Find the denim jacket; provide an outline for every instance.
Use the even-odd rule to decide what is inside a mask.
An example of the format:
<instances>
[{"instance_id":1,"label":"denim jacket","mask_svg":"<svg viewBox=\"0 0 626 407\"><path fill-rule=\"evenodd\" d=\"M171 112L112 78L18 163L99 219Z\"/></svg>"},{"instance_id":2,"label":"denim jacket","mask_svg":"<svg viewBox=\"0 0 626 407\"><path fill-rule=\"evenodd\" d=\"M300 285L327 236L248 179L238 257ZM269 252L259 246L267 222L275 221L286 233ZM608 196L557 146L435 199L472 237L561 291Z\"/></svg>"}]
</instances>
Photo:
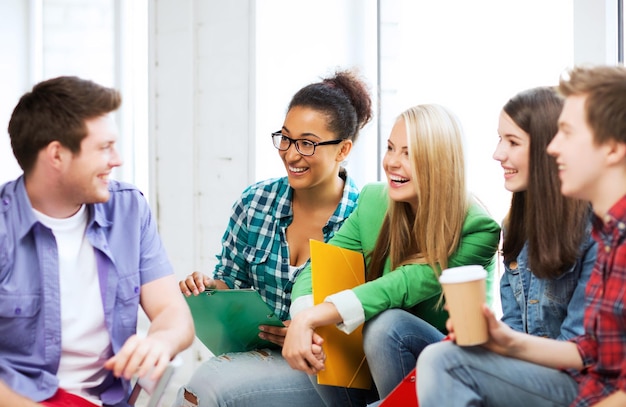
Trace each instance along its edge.
<instances>
[{"instance_id":1,"label":"denim jacket","mask_svg":"<svg viewBox=\"0 0 626 407\"><path fill-rule=\"evenodd\" d=\"M515 330L538 336L548 337L560 340L565 340L583 334L583 317L585 306L585 288L588 281L596 259L597 245L589 233L581 246L580 255L575 264L566 272L557 279L540 279L530 272L528 261L528 244L524 245L516 260L504 264L505 272L501 278L500 285L502 307L503 313L502 321Z\"/></svg>"}]
</instances>

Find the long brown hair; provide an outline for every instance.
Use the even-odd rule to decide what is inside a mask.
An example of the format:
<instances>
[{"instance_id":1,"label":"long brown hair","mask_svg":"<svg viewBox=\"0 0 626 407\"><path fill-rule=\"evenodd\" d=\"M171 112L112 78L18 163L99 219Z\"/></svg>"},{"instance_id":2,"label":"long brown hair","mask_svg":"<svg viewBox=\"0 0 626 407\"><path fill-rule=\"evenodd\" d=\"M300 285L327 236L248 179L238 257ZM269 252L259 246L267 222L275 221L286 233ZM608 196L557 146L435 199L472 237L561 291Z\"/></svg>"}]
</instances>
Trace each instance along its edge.
<instances>
[{"instance_id":1,"label":"long brown hair","mask_svg":"<svg viewBox=\"0 0 626 407\"><path fill-rule=\"evenodd\" d=\"M381 276L386 262L390 261L392 270L404 264L419 263L429 264L437 274L446 267L449 256L456 250L460 240L461 232L468 208L468 194L466 189L465 164L461 126L456 116L443 106L431 104L414 106L403 113L397 118L405 123L408 140L408 151L412 166L412 181L417 192L417 210L414 214L410 203L390 201L388 209L376 244L371 254L367 274L368 282Z\"/></svg>"},{"instance_id":2,"label":"long brown hair","mask_svg":"<svg viewBox=\"0 0 626 407\"><path fill-rule=\"evenodd\" d=\"M526 190L512 193L511 206L504 223L503 256L506 263L516 259L527 241L530 270L538 277L543 278L556 278L571 267L579 256L579 252L587 223L589 207L587 203L565 197L561 194L556 161L546 153L546 147L557 132L558 118L563 106L563 100L552 87L539 87L524 91L514 96L504 105L503 110L530 138L528 186Z\"/></svg>"}]
</instances>

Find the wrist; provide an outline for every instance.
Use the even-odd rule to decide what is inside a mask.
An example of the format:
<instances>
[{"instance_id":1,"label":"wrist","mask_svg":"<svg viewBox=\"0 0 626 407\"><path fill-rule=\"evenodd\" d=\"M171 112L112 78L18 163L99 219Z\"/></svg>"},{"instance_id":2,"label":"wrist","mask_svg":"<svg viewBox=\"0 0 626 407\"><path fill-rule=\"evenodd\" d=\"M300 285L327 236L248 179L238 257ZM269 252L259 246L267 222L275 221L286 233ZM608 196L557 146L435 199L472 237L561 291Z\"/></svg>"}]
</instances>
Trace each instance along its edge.
<instances>
[{"instance_id":1,"label":"wrist","mask_svg":"<svg viewBox=\"0 0 626 407\"><path fill-rule=\"evenodd\" d=\"M528 335L517 331L513 331L513 332L510 344L507 349L507 356L518 358L524 354L524 350L527 346L526 344Z\"/></svg>"},{"instance_id":2,"label":"wrist","mask_svg":"<svg viewBox=\"0 0 626 407\"><path fill-rule=\"evenodd\" d=\"M314 330L317 326L316 322L317 318L317 314L316 307L312 307L302 311L296 316L297 323L302 327Z\"/></svg>"},{"instance_id":3,"label":"wrist","mask_svg":"<svg viewBox=\"0 0 626 407\"><path fill-rule=\"evenodd\" d=\"M324 326L341 323L342 319L335 305L330 302L324 302L302 312L304 315L307 327L313 329Z\"/></svg>"}]
</instances>

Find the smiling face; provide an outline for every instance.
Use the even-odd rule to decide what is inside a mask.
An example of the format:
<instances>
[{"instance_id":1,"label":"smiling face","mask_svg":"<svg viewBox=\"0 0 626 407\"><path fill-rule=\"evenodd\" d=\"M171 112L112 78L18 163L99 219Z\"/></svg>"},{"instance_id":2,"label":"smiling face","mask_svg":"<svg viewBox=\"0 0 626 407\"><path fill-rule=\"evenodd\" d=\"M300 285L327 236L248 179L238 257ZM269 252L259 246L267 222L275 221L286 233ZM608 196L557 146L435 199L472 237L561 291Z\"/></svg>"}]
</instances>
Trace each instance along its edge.
<instances>
[{"instance_id":1,"label":"smiling face","mask_svg":"<svg viewBox=\"0 0 626 407\"><path fill-rule=\"evenodd\" d=\"M335 183L341 162L345 159L352 142L348 139L338 144L317 146L312 156L304 156L297 152L294 143L285 151L278 151L286 169L290 185L295 189L305 189L315 187L328 182ZM309 107L295 106L288 111L281 132L292 140L307 140L313 142L321 142L335 140L339 137L327 129L327 118L324 114Z\"/></svg>"},{"instance_id":2,"label":"smiling face","mask_svg":"<svg viewBox=\"0 0 626 407\"><path fill-rule=\"evenodd\" d=\"M593 134L586 121L585 106L586 96L570 96L566 100L561 114L559 118L559 130L547 148L547 153L556 158L561 184L561 192L566 196L593 202L595 198L601 195L598 191L598 181L605 170L605 158L609 153L609 144L596 145L593 140Z\"/></svg>"},{"instance_id":3,"label":"smiling face","mask_svg":"<svg viewBox=\"0 0 626 407\"><path fill-rule=\"evenodd\" d=\"M117 129L112 115L108 114L86 121L87 135L81 142L80 151L76 154L72 154L69 150L65 149L64 153L67 157L63 170L63 175L60 179L60 184L64 194L67 198L69 204L79 206L85 203L96 203L105 202L109 199L110 193L108 188L110 172L122 164L121 158L115 147L117 139Z\"/></svg>"},{"instance_id":4,"label":"smiling face","mask_svg":"<svg viewBox=\"0 0 626 407\"><path fill-rule=\"evenodd\" d=\"M501 110L498 127L499 141L493 156L494 159L500 162L504 172L505 188L511 192L519 192L524 191L528 188L529 169L530 136L517 125L506 112Z\"/></svg>"},{"instance_id":5,"label":"smiling face","mask_svg":"<svg viewBox=\"0 0 626 407\"><path fill-rule=\"evenodd\" d=\"M407 133L404 119L401 118L396 121L389 136L387 150L383 159L383 168L386 174L389 187L389 195L391 199L397 202L407 202L415 209L417 202L417 193L412 178L411 161L409 155L409 150Z\"/></svg>"}]
</instances>

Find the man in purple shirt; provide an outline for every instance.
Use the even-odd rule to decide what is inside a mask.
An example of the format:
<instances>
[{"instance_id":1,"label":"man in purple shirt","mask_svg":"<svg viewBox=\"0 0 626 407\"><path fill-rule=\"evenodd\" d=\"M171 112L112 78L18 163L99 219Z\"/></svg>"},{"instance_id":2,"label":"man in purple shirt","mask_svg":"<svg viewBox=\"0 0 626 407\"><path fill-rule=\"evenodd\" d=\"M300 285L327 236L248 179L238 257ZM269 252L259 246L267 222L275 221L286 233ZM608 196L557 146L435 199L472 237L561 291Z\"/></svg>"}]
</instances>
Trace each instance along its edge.
<instances>
[{"instance_id":1,"label":"man in purple shirt","mask_svg":"<svg viewBox=\"0 0 626 407\"><path fill-rule=\"evenodd\" d=\"M18 179L0 186L0 350L0 407L42 405L127 406L129 379L134 376L158 377L176 354L189 346L194 338L193 322L158 234L155 220L143 195L134 186L108 179L112 170L123 163L116 149L117 131L112 114L122 102L118 91L75 77L60 77L39 83L21 98L12 115L9 126L12 149L24 173ZM152 322L146 336L136 336L136 330L139 304Z\"/></svg>"}]
</instances>

